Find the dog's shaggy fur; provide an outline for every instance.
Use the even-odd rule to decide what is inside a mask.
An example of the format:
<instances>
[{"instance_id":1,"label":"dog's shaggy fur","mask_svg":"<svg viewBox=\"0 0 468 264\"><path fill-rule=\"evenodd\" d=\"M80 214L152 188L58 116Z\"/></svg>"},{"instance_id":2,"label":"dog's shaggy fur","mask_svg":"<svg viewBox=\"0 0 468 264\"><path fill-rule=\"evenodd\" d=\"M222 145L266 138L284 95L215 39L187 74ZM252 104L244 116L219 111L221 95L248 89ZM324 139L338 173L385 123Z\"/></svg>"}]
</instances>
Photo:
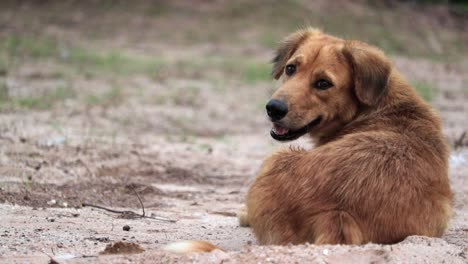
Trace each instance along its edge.
<instances>
[{"instance_id":1,"label":"dog's shaggy fur","mask_svg":"<svg viewBox=\"0 0 468 264\"><path fill-rule=\"evenodd\" d=\"M273 124L285 131L303 131L315 141L316 147L311 150L290 149L274 153L265 160L246 197L246 213L241 215L241 223L251 226L260 244L283 244L293 243L336 244L395 243L410 235L441 236L446 228L452 211L452 195L447 174L448 147L441 132L440 121L430 106L423 101L400 75L383 53L375 47L356 41L347 41L327 35L313 29L306 29L295 33L288 37L278 49L273 68L273 77L282 79L282 86L271 97L286 102L289 110L286 116ZM313 84L322 79L333 85L327 89L316 89ZM295 65L296 71L289 76L284 73L286 65Z\"/></svg>"}]
</instances>

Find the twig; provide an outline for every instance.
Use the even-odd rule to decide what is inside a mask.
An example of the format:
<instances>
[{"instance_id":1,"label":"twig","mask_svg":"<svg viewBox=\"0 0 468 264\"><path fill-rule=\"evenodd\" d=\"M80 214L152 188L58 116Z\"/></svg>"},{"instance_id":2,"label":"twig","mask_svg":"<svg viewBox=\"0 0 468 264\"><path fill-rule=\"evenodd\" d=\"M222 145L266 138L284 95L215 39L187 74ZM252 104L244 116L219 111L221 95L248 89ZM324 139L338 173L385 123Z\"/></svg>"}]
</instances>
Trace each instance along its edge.
<instances>
[{"instance_id":1,"label":"twig","mask_svg":"<svg viewBox=\"0 0 468 264\"><path fill-rule=\"evenodd\" d=\"M82 206L85 207L91 207L104 210L113 213L120 214L131 215L135 215L141 217L143 217L142 216L132 211L125 211L112 209L104 207L99 205L95 205L86 203L83 203Z\"/></svg>"},{"instance_id":2,"label":"twig","mask_svg":"<svg viewBox=\"0 0 468 264\"><path fill-rule=\"evenodd\" d=\"M165 218L156 216L144 216L144 218L154 219L155 220L167 222L174 223L178 222L175 220Z\"/></svg>"},{"instance_id":3,"label":"twig","mask_svg":"<svg viewBox=\"0 0 468 264\"><path fill-rule=\"evenodd\" d=\"M463 147L463 141L467 133L466 129L461 135L459 138L454 141L454 149L458 149L459 147Z\"/></svg>"},{"instance_id":4,"label":"twig","mask_svg":"<svg viewBox=\"0 0 468 264\"><path fill-rule=\"evenodd\" d=\"M125 211L112 209L104 207L99 205L95 205L86 203L83 203L82 206L85 207L91 207L104 210L113 213L119 214L123 217L128 218L144 218L153 219L159 221L174 223L177 221L175 220L169 219L161 217L151 216L147 216L136 213L132 211Z\"/></svg>"},{"instance_id":5,"label":"twig","mask_svg":"<svg viewBox=\"0 0 468 264\"><path fill-rule=\"evenodd\" d=\"M143 203L138 193L135 189L133 189L140 203L142 210L142 214L139 214L129 210L123 210L125 211L112 209L103 206L86 203L82 203L82 206L86 207L91 207L104 210L109 212L114 213L120 214L120 217L125 218L131 219L138 218L145 218L152 219L165 222L175 223L177 221L161 217L152 216L146 216L145 212L145 208Z\"/></svg>"}]
</instances>

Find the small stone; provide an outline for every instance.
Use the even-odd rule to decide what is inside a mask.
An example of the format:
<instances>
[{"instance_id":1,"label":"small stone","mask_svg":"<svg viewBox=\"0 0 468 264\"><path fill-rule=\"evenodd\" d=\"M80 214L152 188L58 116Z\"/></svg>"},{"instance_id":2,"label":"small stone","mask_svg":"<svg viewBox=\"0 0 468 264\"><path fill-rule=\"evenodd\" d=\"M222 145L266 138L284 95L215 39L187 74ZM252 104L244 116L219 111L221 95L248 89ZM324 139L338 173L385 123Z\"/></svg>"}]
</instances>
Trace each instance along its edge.
<instances>
[{"instance_id":1,"label":"small stone","mask_svg":"<svg viewBox=\"0 0 468 264\"><path fill-rule=\"evenodd\" d=\"M124 231L130 231L130 226L128 225L124 225L123 228Z\"/></svg>"}]
</instances>

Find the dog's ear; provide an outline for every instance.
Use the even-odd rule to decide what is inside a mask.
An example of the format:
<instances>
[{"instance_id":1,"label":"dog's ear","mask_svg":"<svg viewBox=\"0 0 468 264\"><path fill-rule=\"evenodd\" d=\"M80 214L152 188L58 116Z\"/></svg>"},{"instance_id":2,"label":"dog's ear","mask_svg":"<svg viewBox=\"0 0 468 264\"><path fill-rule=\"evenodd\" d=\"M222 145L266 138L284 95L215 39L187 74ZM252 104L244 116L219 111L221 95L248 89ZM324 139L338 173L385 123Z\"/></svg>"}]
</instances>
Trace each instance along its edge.
<instances>
[{"instance_id":1,"label":"dog's ear","mask_svg":"<svg viewBox=\"0 0 468 264\"><path fill-rule=\"evenodd\" d=\"M273 64L272 75L275 79L279 79L283 72L286 63L294 53L303 41L307 39L311 35L322 33L318 30L314 29L304 29L306 30L301 30L294 33L287 37L280 45L276 52L275 56L272 61Z\"/></svg>"},{"instance_id":2,"label":"dog's ear","mask_svg":"<svg viewBox=\"0 0 468 264\"><path fill-rule=\"evenodd\" d=\"M378 103L380 99L387 91L387 84L392 68L390 63L382 51L374 47L364 43L355 41L351 41L346 43L343 49L343 53L351 65L353 71L354 85L355 93L360 102L368 106L372 106Z\"/></svg>"}]
</instances>

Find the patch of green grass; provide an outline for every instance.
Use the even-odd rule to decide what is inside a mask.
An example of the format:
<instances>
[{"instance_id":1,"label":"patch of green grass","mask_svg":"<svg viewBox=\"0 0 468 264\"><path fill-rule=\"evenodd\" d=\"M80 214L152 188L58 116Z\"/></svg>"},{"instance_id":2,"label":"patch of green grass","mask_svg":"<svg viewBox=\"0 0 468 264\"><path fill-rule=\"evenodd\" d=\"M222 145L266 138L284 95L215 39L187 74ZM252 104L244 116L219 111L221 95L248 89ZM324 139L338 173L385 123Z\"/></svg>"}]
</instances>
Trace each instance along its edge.
<instances>
[{"instance_id":1,"label":"patch of green grass","mask_svg":"<svg viewBox=\"0 0 468 264\"><path fill-rule=\"evenodd\" d=\"M106 53L79 48L74 48L69 50L69 54L63 61L68 62L82 70L89 72L94 71L118 73L119 74L124 74L143 73L150 74L156 71L165 65L165 60L153 59L134 56L131 56L122 52L114 51Z\"/></svg>"},{"instance_id":2,"label":"patch of green grass","mask_svg":"<svg viewBox=\"0 0 468 264\"><path fill-rule=\"evenodd\" d=\"M6 75L9 69L26 57L36 59L50 56L54 56L58 54L57 49L57 44L54 39L36 38L12 35L4 38L0 40L0 75Z\"/></svg>"},{"instance_id":3,"label":"patch of green grass","mask_svg":"<svg viewBox=\"0 0 468 264\"><path fill-rule=\"evenodd\" d=\"M53 90L45 92L41 96L36 96L13 98L9 97L8 103L3 105L10 106L15 106L23 108L30 109L45 110L50 109L58 103L75 97L76 93L71 87L67 86L61 86Z\"/></svg>"},{"instance_id":4,"label":"patch of green grass","mask_svg":"<svg viewBox=\"0 0 468 264\"><path fill-rule=\"evenodd\" d=\"M61 43L56 39L48 37L41 37L35 38L23 36L12 36L0 41L0 73L5 71L14 65L20 65L23 60L50 58L61 63L65 69L76 71L92 76L98 74L103 74L107 73L123 75L138 74L144 74L153 76L165 69L172 74L176 74L181 77L192 78L198 78L202 77L213 78L207 68L212 68L236 79L251 83L269 80L270 65L266 63L253 61L246 61L237 57L213 57L194 60L190 58L177 62L171 62L164 58L152 57L146 57L127 53L121 50L101 51L102 50L71 46L66 43ZM37 98L26 98L21 100L20 105L37 107L40 103ZM102 98L89 98L92 104L101 104ZM271 34L269 41L274 42Z\"/></svg>"},{"instance_id":5,"label":"patch of green grass","mask_svg":"<svg viewBox=\"0 0 468 264\"><path fill-rule=\"evenodd\" d=\"M0 80L0 109L2 109L10 100L8 87L5 80Z\"/></svg>"},{"instance_id":6,"label":"patch of green grass","mask_svg":"<svg viewBox=\"0 0 468 264\"><path fill-rule=\"evenodd\" d=\"M248 64L244 65L245 68L243 74L243 79L248 83L255 83L261 81L266 81L271 80L271 67L269 64L265 63L247 63Z\"/></svg>"},{"instance_id":7,"label":"patch of green grass","mask_svg":"<svg viewBox=\"0 0 468 264\"><path fill-rule=\"evenodd\" d=\"M89 106L100 106L107 107L116 106L122 103L125 99L125 97L123 91L121 87L117 85L114 85L114 86L102 95L90 95L85 98L86 104Z\"/></svg>"},{"instance_id":8,"label":"patch of green grass","mask_svg":"<svg viewBox=\"0 0 468 264\"><path fill-rule=\"evenodd\" d=\"M271 73L271 65L267 62L260 60L248 60L236 57L215 57L209 57L197 59L198 60L188 59L180 60L168 66L168 70L172 73L171 77L177 77L199 79L209 80L218 83L214 86L221 89L226 86L222 84L227 80L232 80L241 81L250 84L258 82L267 81L271 80L270 71Z\"/></svg>"},{"instance_id":9,"label":"patch of green grass","mask_svg":"<svg viewBox=\"0 0 468 264\"><path fill-rule=\"evenodd\" d=\"M9 36L0 42L0 73L3 69L7 69L10 65L19 61L25 58L33 59L44 58L51 58L58 59L71 66L90 73L97 71L102 72L108 72L122 74L144 73L149 74L154 72L165 65L165 61L160 59L137 56L130 55L118 50L114 50L109 52L101 52L98 50L87 49L79 47L75 47L67 48L66 43L59 43L56 39L48 37L39 37L35 38L22 36Z\"/></svg>"},{"instance_id":10,"label":"patch of green grass","mask_svg":"<svg viewBox=\"0 0 468 264\"><path fill-rule=\"evenodd\" d=\"M427 102L431 102L433 100L434 96L434 88L428 83L424 81L417 81L412 83L413 86L420 96L424 98Z\"/></svg>"},{"instance_id":11,"label":"patch of green grass","mask_svg":"<svg viewBox=\"0 0 468 264\"><path fill-rule=\"evenodd\" d=\"M65 87L60 87L53 91L45 93L41 96L37 97L24 97L14 100L15 104L21 107L29 109L35 109L44 110L52 108L56 103L65 101L67 99L72 98L76 95L74 91Z\"/></svg>"},{"instance_id":12,"label":"patch of green grass","mask_svg":"<svg viewBox=\"0 0 468 264\"><path fill-rule=\"evenodd\" d=\"M260 44L261 44L265 47L267 47L271 49L275 49L279 46L281 38L276 34L270 31L265 31L261 34L260 39Z\"/></svg>"},{"instance_id":13,"label":"patch of green grass","mask_svg":"<svg viewBox=\"0 0 468 264\"><path fill-rule=\"evenodd\" d=\"M2 41L0 43L0 52L5 53L10 57L17 57L30 56L36 58L42 57L55 56L58 52L58 45L56 40L51 38L45 38L41 37L33 38L34 37L16 36L12 35L12 36L7 37Z\"/></svg>"},{"instance_id":14,"label":"patch of green grass","mask_svg":"<svg viewBox=\"0 0 468 264\"><path fill-rule=\"evenodd\" d=\"M5 55L2 55L0 52L0 77L6 75L8 72L9 64L8 66L8 61Z\"/></svg>"}]
</instances>

